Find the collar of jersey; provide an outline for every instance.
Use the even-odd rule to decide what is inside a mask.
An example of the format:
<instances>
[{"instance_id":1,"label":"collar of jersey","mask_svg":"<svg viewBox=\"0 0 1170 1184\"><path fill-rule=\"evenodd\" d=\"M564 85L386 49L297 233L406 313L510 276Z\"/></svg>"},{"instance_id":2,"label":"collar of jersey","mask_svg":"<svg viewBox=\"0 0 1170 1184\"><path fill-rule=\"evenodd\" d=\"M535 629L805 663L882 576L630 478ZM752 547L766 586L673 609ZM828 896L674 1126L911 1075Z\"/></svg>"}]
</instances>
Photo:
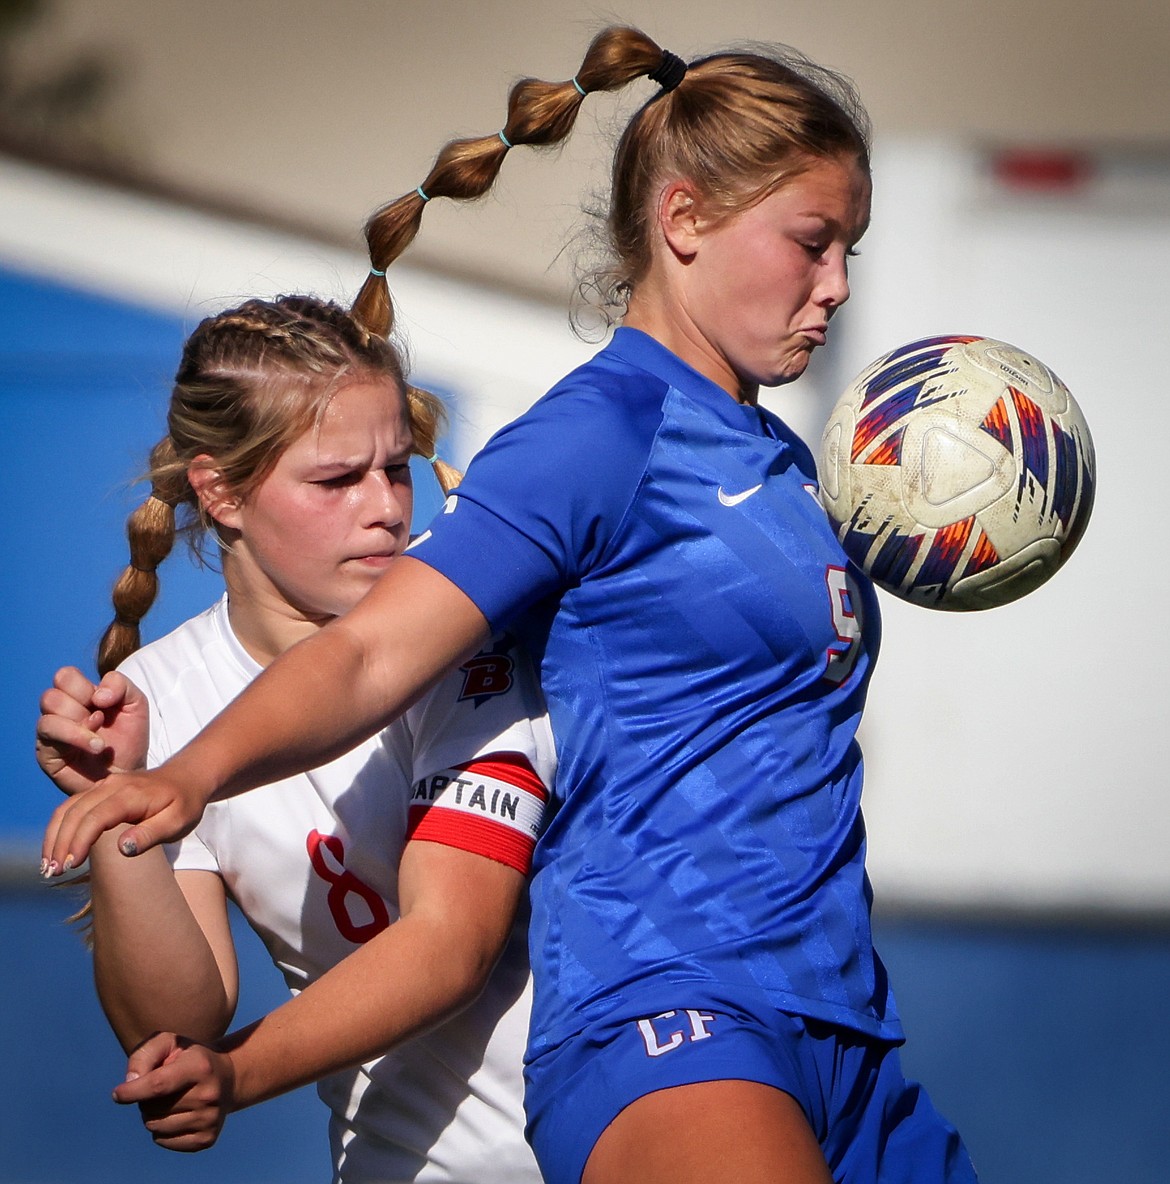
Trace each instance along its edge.
<instances>
[{"instance_id":1,"label":"collar of jersey","mask_svg":"<svg viewBox=\"0 0 1170 1184\"><path fill-rule=\"evenodd\" d=\"M721 387L694 369L655 339L642 331L628 327L619 327L615 331L607 351L628 363L666 382L674 389L710 409L720 420L733 429L759 434L761 430L761 416L758 408L738 403Z\"/></svg>"},{"instance_id":2,"label":"collar of jersey","mask_svg":"<svg viewBox=\"0 0 1170 1184\"><path fill-rule=\"evenodd\" d=\"M228 610L228 594L225 592L217 606L216 624L224 644L234 660L248 679L253 679L264 669L247 651L234 632L231 625Z\"/></svg>"}]
</instances>

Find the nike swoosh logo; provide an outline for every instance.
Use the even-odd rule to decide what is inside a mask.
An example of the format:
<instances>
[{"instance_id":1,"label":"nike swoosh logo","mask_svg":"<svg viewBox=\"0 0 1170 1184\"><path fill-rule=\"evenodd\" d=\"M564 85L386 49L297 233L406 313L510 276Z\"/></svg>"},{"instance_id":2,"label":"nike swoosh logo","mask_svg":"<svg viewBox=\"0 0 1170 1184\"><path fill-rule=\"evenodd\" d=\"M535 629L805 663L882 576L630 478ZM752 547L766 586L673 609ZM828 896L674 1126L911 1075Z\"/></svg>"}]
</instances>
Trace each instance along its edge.
<instances>
[{"instance_id":1,"label":"nike swoosh logo","mask_svg":"<svg viewBox=\"0 0 1170 1184\"><path fill-rule=\"evenodd\" d=\"M721 504L727 507L733 507L741 503L755 494L762 488L762 483L736 494L727 494L721 485L718 490L718 498Z\"/></svg>"}]
</instances>

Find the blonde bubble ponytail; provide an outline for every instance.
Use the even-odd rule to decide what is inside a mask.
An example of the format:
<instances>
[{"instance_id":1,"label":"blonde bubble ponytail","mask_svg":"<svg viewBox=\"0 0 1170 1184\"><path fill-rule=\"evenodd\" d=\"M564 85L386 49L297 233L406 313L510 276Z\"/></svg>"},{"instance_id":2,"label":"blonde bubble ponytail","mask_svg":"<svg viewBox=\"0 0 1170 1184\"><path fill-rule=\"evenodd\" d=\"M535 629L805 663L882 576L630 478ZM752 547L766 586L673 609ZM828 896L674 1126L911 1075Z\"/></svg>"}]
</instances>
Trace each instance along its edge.
<instances>
[{"instance_id":1,"label":"blonde bubble ponytail","mask_svg":"<svg viewBox=\"0 0 1170 1184\"><path fill-rule=\"evenodd\" d=\"M494 183L510 147L548 147L568 138L587 93L616 90L654 70L662 61L663 51L653 40L635 28L616 26L603 30L594 37L573 80L556 82L524 77L509 92L506 119L500 131L486 136L453 140L442 147L421 186L378 209L366 222L365 232L372 268L355 299L351 312L370 332L388 337L394 326L394 308L384 276L388 268L400 257L418 233L426 203L438 197L472 201L486 194Z\"/></svg>"},{"instance_id":2,"label":"blonde bubble ponytail","mask_svg":"<svg viewBox=\"0 0 1170 1184\"><path fill-rule=\"evenodd\" d=\"M443 493L448 495L462 480L462 472L437 457L437 440L446 428L446 410L441 400L433 393L409 384L406 388L407 407L414 441L414 453L430 463Z\"/></svg>"}]
</instances>

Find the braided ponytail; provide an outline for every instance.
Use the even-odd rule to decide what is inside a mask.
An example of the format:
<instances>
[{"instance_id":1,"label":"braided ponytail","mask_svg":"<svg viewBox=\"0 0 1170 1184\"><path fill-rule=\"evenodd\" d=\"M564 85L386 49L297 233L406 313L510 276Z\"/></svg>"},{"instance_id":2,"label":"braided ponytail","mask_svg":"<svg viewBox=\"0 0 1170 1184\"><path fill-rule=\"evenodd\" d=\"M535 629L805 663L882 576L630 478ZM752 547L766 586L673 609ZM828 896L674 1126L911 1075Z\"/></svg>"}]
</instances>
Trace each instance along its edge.
<instances>
[{"instance_id":1,"label":"braided ponytail","mask_svg":"<svg viewBox=\"0 0 1170 1184\"><path fill-rule=\"evenodd\" d=\"M159 585L157 568L172 550L176 535L175 506L182 500L185 481L171 438L167 436L152 449L148 477L152 485L151 495L128 517L126 529L131 560L115 583L112 594L115 617L101 638L97 653L97 667L100 677L114 669L141 645L139 624L156 599Z\"/></svg>"},{"instance_id":2,"label":"braided ponytail","mask_svg":"<svg viewBox=\"0 0 1170 1184\"><path fill-rule=\"evenodd\" d=\"M446 425L446 410L440 399L433 393L412 385L407 385L406 392L408 414L414 441L414 452L431 464L437 480L444 494L450 493L462 480L462 472L437 457L437 441Z\"/></svg>"}]
</instances>

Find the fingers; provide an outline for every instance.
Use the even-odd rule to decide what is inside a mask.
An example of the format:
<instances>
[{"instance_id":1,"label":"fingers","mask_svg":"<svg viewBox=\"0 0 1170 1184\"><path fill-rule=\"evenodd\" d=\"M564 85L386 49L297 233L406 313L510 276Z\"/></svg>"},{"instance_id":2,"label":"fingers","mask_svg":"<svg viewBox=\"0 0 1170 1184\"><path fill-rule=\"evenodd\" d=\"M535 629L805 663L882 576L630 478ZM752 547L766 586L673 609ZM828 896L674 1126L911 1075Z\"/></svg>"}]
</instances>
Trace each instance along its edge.
<instances>
[{"instance_id":1,"label":"fingers","mask_svg":"<svg viewBox=\"0 0 1170 1184\"><path fill-rule=\"evenodd\" d=\"M42 697L42 714L37 721L36 738L40 747L55 749L60 753L67 748L96 755L101 754L106 748L106 742L90 728L94 722L101 723L102 714L88 712L79 715L74 712L64 710L51 712L45 711L45 703L51 692Z\"/></svg>"},{"instance_id":2,"label":"fingers","mask_svg":"<svg viewBox=\"0 0 1170 1184\"><path fill-rule=\"evenodd\" d=\"M93 682L76 667L69 666L61 668L54 674L53 687L69 697L81 703L89 704L95 689Z\"/></svg>"},{"instance_id":3,"label":"fingers","mask_svg":"<svg viewBox=\"0 0 1170 1184\"><path fill-rule=\"evenodd\" d=\"M130 1056L126 1081L114 1089L114 1100L121 1104L138 1104L145 1126L157 1144L171 1150L185 1152L202 1150L214 1143L230 1109L231 1093L230 1059L205 1046L191 1043L170 1033L160 1033L146 1041Z\"/></svg>"},{"instance_id":4,"label":"fingers","mask_svg":"<svg viewBox=\"0 0 1170 1184\"><path fill-rule=\"evenodd\" d=\"M108 743L97 731L107 722L105 712L94 703L95 686L75 667L66 667L56 672L53 684L40 698L40 714L36 730L36 756L41 769L70 794L105 775L101 763L85 764L94 758L108 756Z\"/></svg>"},{"instance_id":5,"label":"fingers","mask_svg":"<svg viewBox=\"0 0 1170 1184\"><path fill-rule=\"evenodd\" d=\"M91 845L103 832L123 823L137 823L150 815L149 794L138 785L134 776L115 774L91 789L62 803L51 816L42 845L42 867L45 875L55 876L80 865L88 856ZM139 827L137 835L126 832L118 843L124 854L136 854L156 844L150 840L150 829Z\"/></svg>"},{"instance_id":6,"label":"fingers","mask_svg":"<svg viewBox=\"0 0 1170 1184\"><path fill-rule=\"evenodd\" d=\"M197 1101L201 1105L219 1095L219 1084L209 1063L208 1050L203 1046L192 1044L164 1062L133 1078L128 1070L127 1079L118 1085L113 1092L114 1100L120 1104L142 1104L163 1101L169 1106L173 1104L173 1100L185 1095L193 1089L202 1091Z\"/></svg>"},{"instance_id":7,"label":"fingers","mask_svg":"<svg viewBox=\"0 0 1170 1184\"><path fill-rule=\"evenodd\" d=\"M108 710L141 695L136 686L124 675L116 671L106 673L93 692L92 697L93 704L103 710Z\"/></svg>"},{"instance_id":8,"label":"fingers","mask_svg":"<svg viewBox=\"0 0 1170 1184\"><path fill-rule=\"evenodd\" d=\"M174 1033L160 1032L153 1035L136 1047L128 1057L126 1083L143 1077L167 1063L168 1059L189 1046L189 1042L183 1040Z\"/></svg>"}]
</instances>

